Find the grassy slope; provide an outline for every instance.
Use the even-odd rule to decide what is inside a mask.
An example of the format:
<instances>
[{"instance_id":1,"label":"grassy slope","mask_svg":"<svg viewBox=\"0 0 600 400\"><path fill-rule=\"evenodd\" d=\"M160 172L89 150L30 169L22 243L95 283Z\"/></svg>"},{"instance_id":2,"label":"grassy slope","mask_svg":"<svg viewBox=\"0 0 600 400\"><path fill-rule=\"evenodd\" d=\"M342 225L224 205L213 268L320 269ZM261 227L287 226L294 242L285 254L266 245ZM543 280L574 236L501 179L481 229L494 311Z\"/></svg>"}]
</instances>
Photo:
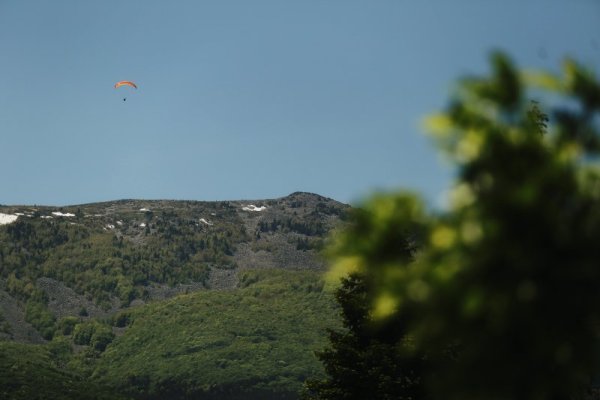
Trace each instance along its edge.
<instances>
[{"instance_id":1,"label":"grassy slope","mask_svg":"<svg viewBox=\"0 0 600 400\"><path fill-rule=\"evenodd\" d=\"M321 375L323 369L313 353L326 345L325 328L339 326L335 305L331 294L322 290L323 285L318 273L264 270L243 273L241 288L233 291L193 293L164 302L151 304L131 312L132 322L125 334L114 341L98 360L93 377L96 381L116 387L126 392L146 398L195 398L199 395L203 398L293 398L306 378Z\"/></svg>"}]
</instances>

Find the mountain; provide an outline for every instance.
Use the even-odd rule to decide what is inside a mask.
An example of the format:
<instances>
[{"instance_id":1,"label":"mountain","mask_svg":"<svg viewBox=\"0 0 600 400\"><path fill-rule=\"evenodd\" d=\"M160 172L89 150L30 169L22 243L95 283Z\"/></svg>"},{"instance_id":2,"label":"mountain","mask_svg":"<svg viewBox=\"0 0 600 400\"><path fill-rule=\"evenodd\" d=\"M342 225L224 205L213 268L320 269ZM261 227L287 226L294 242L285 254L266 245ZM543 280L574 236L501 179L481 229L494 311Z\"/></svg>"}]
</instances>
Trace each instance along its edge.
<instances>
[{"instance_id":1,"label":"mountain","mask_svg":"<svg viewBox=\"0 0 600 400\"><path fill-rule=\"evenodd\" d=\"M298 192L282 198L270 200L206 202L155 200L126 200L61 207L29 206L0 206L0 316L4 321L0 334L16 340L37 342L51 337L50 320L73 316L106 317L125 307L138 305L192 291L211 289L227 289L237 287L239 271L255 268L273 268L322 270L325 262L317 255L328 232L344 219L349 206L315 194ZM23 324L24 319L31 322L39 335Z\"/></svg>"},{"instance_id":2,"label":"mountain","mask_svg":"<svg viewBox=\"0 0 600 400\"><path fill-rule=\"evenodd\" d=\"M16 354L19 341L33 360L16 370L23 370L36 363L48 382L47 393L67 387L75 394L88 384L98 393L135 398L166 398L273 399L296 398L304 379L324 373L313 353L326 345L326 328L340 327L332 294L323 288L321 276L326 264L319 253L330 231L346 222L350 206L315 194L299 192L278 199L206 202L162 200L125 200L60 207L36 206L0 206L0 370L11 371L21 362L2 354ZM30 384L20 383L23 374L5 377L15 390L2 394L17 399ZM52 376L62 376L67 380L58 385ZM56 394L45 398L77 398Z\"/></svg>"}]
</instances>

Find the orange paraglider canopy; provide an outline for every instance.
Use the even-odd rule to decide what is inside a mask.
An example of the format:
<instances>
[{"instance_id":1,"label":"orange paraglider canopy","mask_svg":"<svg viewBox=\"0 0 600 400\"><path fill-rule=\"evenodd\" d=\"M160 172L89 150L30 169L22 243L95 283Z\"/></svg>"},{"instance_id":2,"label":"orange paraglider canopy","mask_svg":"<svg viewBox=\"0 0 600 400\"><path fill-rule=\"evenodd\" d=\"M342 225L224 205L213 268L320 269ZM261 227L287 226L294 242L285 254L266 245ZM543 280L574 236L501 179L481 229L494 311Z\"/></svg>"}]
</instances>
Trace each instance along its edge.
<instances>
[{"instance_id":1,"label":"orange paraglider canopy","mask_svg":"<svg viewBox=\"0 0 600 400\"><path fill-rule=\"evenodd\" d=\"M137 85L133 82L129 81L118 81L114 86L114 88L117 88L123 86L130 86L136 89L137 89Z\"/></svg>"}]
</instances>

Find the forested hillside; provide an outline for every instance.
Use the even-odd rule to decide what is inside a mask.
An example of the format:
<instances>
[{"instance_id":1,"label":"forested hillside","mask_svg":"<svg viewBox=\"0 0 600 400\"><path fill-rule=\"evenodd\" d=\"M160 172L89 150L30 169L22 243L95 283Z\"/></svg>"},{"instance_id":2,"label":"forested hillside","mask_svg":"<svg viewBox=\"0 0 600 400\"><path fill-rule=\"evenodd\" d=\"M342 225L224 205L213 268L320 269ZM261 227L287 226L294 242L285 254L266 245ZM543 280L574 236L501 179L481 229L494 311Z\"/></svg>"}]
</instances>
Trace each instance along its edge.
<instances>
[{"instance_id":1,"label":"forested hillside","mask_svg":"<svg viewBox=\"0 0 600 400\"><path fill-rule=\"evenodd\" d=\"M344 224L349 206L310 193L296 193L275 200L211 202L126 200L62 207L32 206L0 206L0 369L2 377L2 398L17 399L46 398L58 399L161 398L277 399L296 398L305 378L323 376L322 367L313 353L325 345L326 328L338 325L333 296L323 289L321 277L325 263L319 253L330 230Z\"/></svg>"},{"instance_id":2,"label":"forested hillside","mask_svg":"<svg viewBox=\"0 0 600 400\"><path fill-rule=\"evenodd\" d=\"M121 309L195 290L234 288L238 282L238 271L249 268L322 269L323 263L318 254L326 234L344 218L348 206L320 196L306 193L295 193L286 197L273 200L213 202L125 200L65 207L19 206L0 206L5 222L0 229L0 335L9 339L39 342L39 338L25 322L29 323L43 339L50 340L66 317L107 317Z\"/></svg>"},{"instance_id":3,"label":"forested hillside","mask_svg":"<svg viewBox=\"0 0 600 400\"><path fill-rule=\"evenodd\" d=\"M124 335L115 339L100 356L94 365L92 377L95 381L116 387L129 394L146 398L194 398L201 395L205 398L233 398L248 399L295 398L305 378L323 376L322 367L313 353L326 344L326 328L339 326L332 294L324 290L318 272L263 271L242 273L239 290L199 292L144 307L117 317L117 323L126 326Z\"/></svg>"},{"instance_id":4,"label":"forested hillside","mask_svg":"<svg viewBox=\"0 0 600 400\"><path fill-rule=\"evenodd\" d=\"M313 353L325 345L327 328L340 326L332 293L326 290L318 271L264 270L249 270L240 274L240 288L224 291L201 291L127 310L102 320L71 317L63 319L51 342L40 345L0 342L0 370L3 398L18 399L42 398L67 399L141 398L146 399L296 399L305 379L323 377L323 368Z\"/></svg>"}]
</instances>

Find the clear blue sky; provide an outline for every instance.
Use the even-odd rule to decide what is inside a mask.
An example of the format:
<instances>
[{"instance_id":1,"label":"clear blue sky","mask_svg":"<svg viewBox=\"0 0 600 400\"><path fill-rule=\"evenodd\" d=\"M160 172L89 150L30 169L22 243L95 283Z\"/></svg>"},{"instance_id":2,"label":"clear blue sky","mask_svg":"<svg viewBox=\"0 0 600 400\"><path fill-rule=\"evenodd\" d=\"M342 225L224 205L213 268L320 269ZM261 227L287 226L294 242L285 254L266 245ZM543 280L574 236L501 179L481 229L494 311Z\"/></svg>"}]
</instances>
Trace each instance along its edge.
<instances>
[{"instance_id":1,"label":"clear blue sky","mask_svg":"<svg viewBox=\"0 0 600 400\"><path fill-rule=\"evenodd\" d=\"M195 1L113 0L0 0L0 204L68 205L126 198L210 200L275 198L296 191L309 191L351 203L376 189L408 188L420 192L432 203L451 182L451 174L420 129L421 118L443 107L455 80L463 75L487 72L487 56L492 49L506 50L521 67L541 67L557 70L567 54L600 72L600 0L542 0L538 1L432 0L253 0ZM140 88L124 101L113 85L118 80L134 80Z\"/></svg>"}]
</instances>

